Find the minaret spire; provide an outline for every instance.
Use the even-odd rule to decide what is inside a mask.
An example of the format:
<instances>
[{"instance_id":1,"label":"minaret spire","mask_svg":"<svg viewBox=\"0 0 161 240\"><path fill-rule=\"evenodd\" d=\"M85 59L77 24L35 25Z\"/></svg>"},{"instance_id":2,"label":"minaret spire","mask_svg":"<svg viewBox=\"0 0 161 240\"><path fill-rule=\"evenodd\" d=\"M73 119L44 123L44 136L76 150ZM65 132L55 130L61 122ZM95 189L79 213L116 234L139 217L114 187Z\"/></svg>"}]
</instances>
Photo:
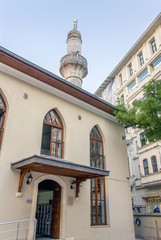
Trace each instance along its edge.
<instances>
[{"instance_id":1,"label":"minaret spire","mask_svg":"<svg viewBox=\"0 0 161 240\"><path fill-rule=\"evenodd\" d=\"M60 72L63 77L68 81L78 86L78 87L82 87L82 78L84 78L87 74L88 70L87 69L87 61L81 54L81 49L82 41L80 32L77 29L77 20L74 20L73 23L73 30L72 30L68 33L67 40L67 54L61 59L60 64Z\"/></svg>"}]
</instances>

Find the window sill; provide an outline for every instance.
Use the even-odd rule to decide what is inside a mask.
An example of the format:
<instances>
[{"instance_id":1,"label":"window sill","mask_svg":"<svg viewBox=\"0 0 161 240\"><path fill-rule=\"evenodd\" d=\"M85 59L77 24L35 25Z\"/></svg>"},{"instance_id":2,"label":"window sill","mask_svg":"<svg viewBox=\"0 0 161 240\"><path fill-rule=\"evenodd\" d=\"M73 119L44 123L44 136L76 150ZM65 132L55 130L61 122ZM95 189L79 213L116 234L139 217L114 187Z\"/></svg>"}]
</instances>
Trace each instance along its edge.
<instances>
[{"instance_id":1,"label":"window sill","mask_svg":"<svg viewBox=\"0 0 161 240\"><path fill-rule=\"evenodd\" d=\"M91 225L91 228L103 228L110 227L110 224L107 224L103 225Z\"/></svg>"},{"instance_id":2,"label":"window sill","mask_svg":"<svg viewBox=\"0 0 161 240\"><path fill-rule=\"evenodd\" d=\"M159 171L154 173L150 173L146 175L142 175L140 176L144 178L145 177L146 177L159 174L160 172L161 174L161 168Z\"/></svg>"}]
</instances>

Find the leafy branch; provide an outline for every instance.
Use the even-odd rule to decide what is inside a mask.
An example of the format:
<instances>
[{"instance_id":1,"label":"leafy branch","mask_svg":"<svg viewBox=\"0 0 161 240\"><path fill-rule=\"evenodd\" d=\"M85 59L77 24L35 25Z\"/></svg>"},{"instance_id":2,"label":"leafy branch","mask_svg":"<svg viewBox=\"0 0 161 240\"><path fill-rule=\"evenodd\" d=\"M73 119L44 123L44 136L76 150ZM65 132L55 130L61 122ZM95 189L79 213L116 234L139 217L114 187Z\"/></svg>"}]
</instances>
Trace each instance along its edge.
<instances>
[{"instance_id":1,"label":"leafy branch","mask_svg":"<svg viewBox=\"0 0 161 240\"><path fill-rule=\"evenodd\" d=\"M118 99L117 108L114 112L116 116L116 120L126 128L130 127L143 129L146 137L147 137L150 142L161 140L161 80L151 80L146 86L145 85L143 90L145 97L146 98L139 100L134 100L134 101L131 106L129 105L125 105L122 100L123 99Z\"/></svg>"}]
</instances>

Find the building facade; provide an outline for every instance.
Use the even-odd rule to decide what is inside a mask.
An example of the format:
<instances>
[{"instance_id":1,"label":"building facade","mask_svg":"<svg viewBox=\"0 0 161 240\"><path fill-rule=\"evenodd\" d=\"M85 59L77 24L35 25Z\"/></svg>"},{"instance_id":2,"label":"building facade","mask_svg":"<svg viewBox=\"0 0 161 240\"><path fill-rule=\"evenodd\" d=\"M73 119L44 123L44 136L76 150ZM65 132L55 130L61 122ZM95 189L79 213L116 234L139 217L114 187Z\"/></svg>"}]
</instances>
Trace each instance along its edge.
<instances>
[{"instance_id":1,"label":"building facade","mask_svg":"<svg viewBox=\"0 0 161 240\"><path fill-rule=\"evenodd\" d=\"M157 17L128 52L103 83L97 90L95 94L116 105L117 98L122 98L125 104L131 104L136 99L140 99L144 98L143 87L152 79L161 79L161 13ZM134 213L148 213L161 212L161 171L160 173L161 165L161 142L151 143L145 140L144 134L143 130L128 128L126 131L126 140L129 162L130 175L131 189Z\"/></svg>"},{"instance_id":2,"label":"building facade","mask_svg":"<svg viewBox=\"0 0 161 240\"><path fill-rule=\"evenodd\" d=\"M65 240L91 240L106 239L116 240L120 239L129 240L134 240L134 235L127 156L125 143L122 139L125 129L117 124L113 112L115 107L92 94L80 88L80 79L85 74L75 72L76 80L65 80L47 71L1 47L0 53L0 146L0 191L1 195L0 204L0 223L23 219L37 219L36 237L46 237ZM70 61L61 63L68 72L72 68L77 58L79 67L84 59L80 54L75 58L75 50L69 55L74 56ZM74 36L81 38L77 30L73 28L72 35L74 42L78 43ZM5 233L12 234L2 230L0 225L0 239L6 239ZM34 239L28 236L30 231L26 231L21 239ZM86 61L82 65L86 67ZM11 234L6 237L13 237ZM69 60L69 56L65 60Z\"/></svg>"}]
</instances>

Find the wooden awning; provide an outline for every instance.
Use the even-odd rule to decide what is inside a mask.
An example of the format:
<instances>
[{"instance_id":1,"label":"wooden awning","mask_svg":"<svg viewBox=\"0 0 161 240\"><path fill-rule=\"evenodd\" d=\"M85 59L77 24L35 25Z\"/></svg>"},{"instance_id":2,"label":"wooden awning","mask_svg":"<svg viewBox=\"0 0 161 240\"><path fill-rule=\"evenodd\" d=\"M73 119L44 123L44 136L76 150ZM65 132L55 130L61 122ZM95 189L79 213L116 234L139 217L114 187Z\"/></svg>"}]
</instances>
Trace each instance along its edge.
<instances>
[{"instance_id":1,"label":"wooden awning","mask_svg":"<svg viewBox=\"0 0 161 240\"><path fill-rule=\"evenodd\" d=\"M19 181L18 192L21 192L22 185L23 183L23 179L26 173L28 173L32 171L35 172L45 173L48 174L57 175L75 178L76 188L76 197L78 197L79 190L79 186L81 182L87 180L87 179L98 178L102 177L109 176L109 171L88 166L79 164L64 160L48 156L40 155L33 155L33 156L23 159L14 163L11 163L11 168L12 170L19 169L21 172Z\"/></svg>"}]
</instances>

